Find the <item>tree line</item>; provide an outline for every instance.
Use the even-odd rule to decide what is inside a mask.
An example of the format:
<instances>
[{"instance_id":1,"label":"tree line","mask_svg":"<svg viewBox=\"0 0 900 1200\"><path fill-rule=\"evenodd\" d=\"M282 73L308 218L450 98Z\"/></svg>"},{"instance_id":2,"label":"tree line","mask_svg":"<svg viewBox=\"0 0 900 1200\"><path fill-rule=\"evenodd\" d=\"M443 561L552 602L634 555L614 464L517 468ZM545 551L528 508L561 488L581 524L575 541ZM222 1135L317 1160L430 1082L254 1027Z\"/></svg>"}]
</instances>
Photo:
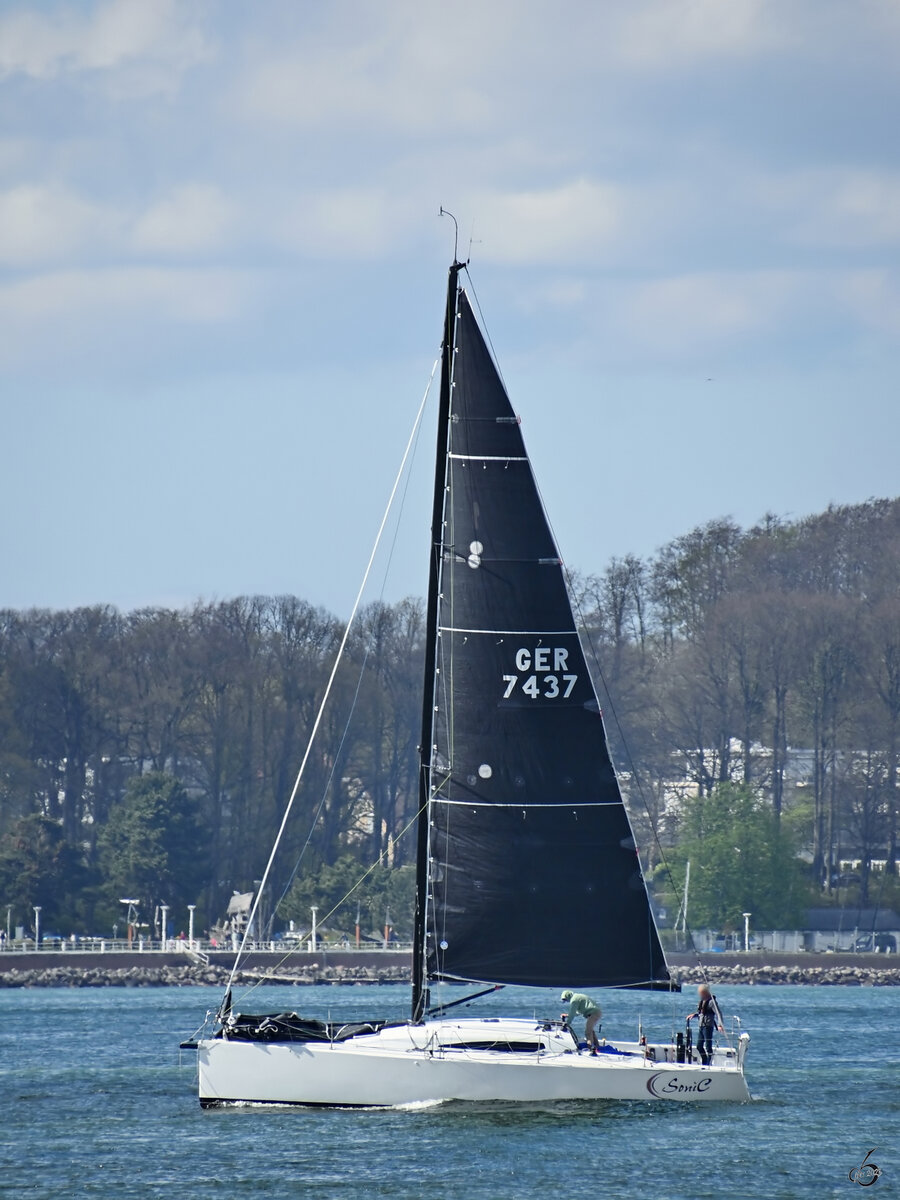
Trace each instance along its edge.
<instances>
[{"instance_id":1,"label":"tree line","mask_svg":"<svg viewBox=\"0 0 900 1200\"><path fill-rule=\"evenodd\" d=\"M769 516L749 530L722 519L694 529L650 557L613 559L598 575L574 575L571 583L590 661L595 662L612 745L650 871L690 842L703 872L702 801L718 796L729 810L763 812L771 850L753 851L778 872L787 857L801 865L808 894L829 894L844 883L841 858L861 859L855 886L864 903L871 892L872 862L886 863L885 878L896 876L900 697L900 500L874 500L795 521ZM111 607L0 612L0 902L14 906L20 922L41 902L44 927L106 930L121 910L118 899L139 889L144 903L198 904L205 925L220 917L233 891L252 891L262 872L334 659L343 626L335 616L295 597L242 597L178 610L150 608L124 614ZM396 604L372 603L357 620L274 870L271 916L299 916L318 887L376 864L383 873L409 865L415 842L407 831L417 808L417 752L424 637L423 604L411 598ZM352 926L349 910L364 898L372 925L391 890L386 875L345 902L332 920ZM711 887L708 918L730 920ZM398 911L393 918L404 932L409 916ZM775 887L771 917L780 917Z\"/></svg>"},{"instance_id":2,"label":"tree line","mask_svg":"<svg viewBox=\"0 0 900 1200\"><path fill-rule=\"evenodd\" d=\"M789 830L809 864L808 881L827 896L843 883L842 858L859 859L858 899L868 903L873 859L884 863L887 877L897 876L898 756L900 749L900 500L874 500L856 506L833 506L821 514L793 522L770 515L748 531L725 519L711 522L673 541L647 562L633 557L612 561L601 575L576 580L576 590L615 719L607 721L618 761L626 770L626 780L639 822L644 811L650 860L658 843L673 844L686 834L682 796L696 792L701 799L730 782L752 789L770 807L776 832L789 816Z\"/></svg>"}]
</instances>

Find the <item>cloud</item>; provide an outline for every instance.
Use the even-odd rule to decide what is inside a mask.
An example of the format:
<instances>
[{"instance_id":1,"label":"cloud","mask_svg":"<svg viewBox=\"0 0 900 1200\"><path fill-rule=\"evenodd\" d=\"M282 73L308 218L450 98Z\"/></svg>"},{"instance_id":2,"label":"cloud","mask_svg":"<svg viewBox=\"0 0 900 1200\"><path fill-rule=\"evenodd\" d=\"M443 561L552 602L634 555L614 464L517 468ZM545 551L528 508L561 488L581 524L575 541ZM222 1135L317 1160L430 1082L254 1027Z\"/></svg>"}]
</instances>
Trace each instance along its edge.
<instances>
[{"instance_id":1,"label":"cloud","mask_svg":"<svg viewBox=\"0 0 900 1200\"><path fill-rule=\"evenodd\" d=\"M587 283L583 278L574 278L570 276L558 276L549 278L542 290L542 301L551 307L563 310L582 308L589 299L589 291Z\"/></svg>"},{"instance_id":2,"label":"cloud","mask_svg":"<svg viewBox=\"0 0 900 1200\"><path fill-rule=\"evenodd\" d=\"M370 259L387 256L416 218L408 197L393 194L389 188L381 186L314 189L292 197L279 197L271 204L275 219L259 232L260 239L308 258Z\"/></svg>"},{"instance_id":3,"label":"cloud","mask_svg":"<svg viewBox=\"0 0 900 1200\"><path fill-rule=\"evenodd\" d=\"M628 0L624 3L597 7L609 25L609 43L614 59L628 67L676 72L703 63L714 64L790 53L803 62L847 54L850 46L865 56L875 46L896 42L900 31L900 9L895 0L857 0L851 21L844 0L726 0Z\"/></svg>"},{"instance_id":4,"label":"cloud","mask_svg":"<svg viewBox=\"0 0 900 1200\"><path fill-rule=\"evenodd\" d=\"M229 202L220 189L206 184L191 183L179 186L140 215L133 227L133 246L140 251L173 254L192 254L216 249L222 245L233 225L235 217L234 206Z\"/></svg>"},{"instance_id":5,"label":"cloud","mask_svg":"<svg viewBox=\"0 0 900 1200\"><path fill-rule=\"evenodd\" d=\"M483 137L504 120L544 122L556 110L557 93L581 92L589 108L600 96L615 96L612 82L634 72L679 70L706 61L749 56L797 42L799 36L778 0L607 0L601 4L557 4L547 0L457 0L450 17L442 7L397 2L374 10L370 4L351 1L321 10L315 21L298 5L294 20L281 23L279 41L258 39L236 84L236 109L252 122L310 130L387 131L430 139L453 131Z\"/></svg>"},{"instance_id":6,"label":"cloud","mask_svg":"<svg viewBox=\"0 0 900 1200\"><path fill-rule=\"evenodd\" d=\"M615 242L621 228L626 201L624 190L604 182L577 179L551 188L516 191L493 191L478 193L470 198L469 207L476 217L478 235L482 240L479 258L500 263L596 263Z\"/></svg>"},{"instance_id":7,"label":"cloud","mask_svg":"<svg viewBox=\"0 0 900 1200\"><path fill-rule=\"evenodd\" d=\"M473 234L475 265L512 296L528 339L616 331L624 351L678 356L684 347L760 347L767 336L784 357L788 329L821 330L872 328L880 297L890 314L890 286L866 274L876 250L900 241L900 179L875 121L865 148L856 136L869 111L887 113L897 83L887 67L900 5L860 0L859 19L842 16L841 0L619 0L556 6L548 0L461 0L452 13L403 0L377 9L364 0L320 7L277 0L259 6L191 0L15 0L0 8L0 86L16 121L0 144L0 265L34 277L4 291L7 314L15 301L52 343L47 310L65 325L126 321L137 312L166 339L174 322L223 321L243 309L246 281L236 283L228 263L252 264L266 313L283 311L284 294L325 311L309 291L329 259L342 279L391 259L391 278L407 278L444 253L452 233L436 216L442 203L458 214L463 255ZM825 120L817 106L839 68L847 121ZM144 87L144 100L119 111L114 96ZM171 105L151 92L156 84L170 88ZM829 134L819 145L809 134L820 126ZM209 64L188 81L187 67ZM865 95L851 88L865 74ZM855 53L841 54L841 34Z\"/></svg>"},{"instance_id":8,"label":"cloud","mask_svg":"<svg viewBox=\"0 0 900 1200\"><path fill-rule=\"evenodd\" d=\"M900 280L896 274L880 269L848 272L841 290L843 300L847 308L862 324L875 331L886 333L894 339L900 335Z\"/></svg>"},{"instance_id":9,"label":"cloud","mask_svg":"<svg viewBox=\"0 0 900 1200\"><path fill-rule=\"evenodd\" d=\"M9 314L15 309L26 317L45 319L70 312L82 314L89 310L114 313L151 307L175 320L204 323L232 319L239 310L244 292L243 279L241 273L220 269L205 270L145 267L127 267L104 270L85 270L50 273L4 287L0 293L0 302Z\"/></svg>"},{"instance_id":10,"label":"cloud","mask_svg":"<svg viewBox=\"0 0 900 1200\"><path fill-rule=\"evenodd\" d=\"M784 340L788 339L792 355L799 357L810 343L818 345L820 360L828 357L834 345L828 331L838 331L838 342L846 347L869 335L900 332L900 283L895 275L885 270L823 269L775 269L761 270L693 272L652 277L641 280L594 281L579 312L590 346L604 345L603 357L636 363L729 361L733 364L784 353Z\"/></svg>"},{"instance_id":11,"label":"cloud","mask_svg":"<svg viewBox=\"0 0 900 1200\"><path fill-rule=\"evenodd\" d=\"M643 337L663 349L693 348L701 345L715 343L757 330L771 322L796 288L796 279L785 271L743 273L708 273L688 274L648 281L631 288L619 314L632 329L643 331Z\"/></svg>"},{"instance_id":12,"label":"cloud","mask_svg":"<svg viewBox=\"0 0 900 1200\"><path fill-rule=\"evenodd\" d=\"M754 220L759 232L767 234L772 246L809 247L831 252L860 251L877 248L888 250L900 244L900 171L890 165L850 166L841 165L800 169L790 167L781 171L763 171L738 164L733 168L730 186L730 205L741 204L746 222Z\"/></svg>"},{"instance_id":13,"label":"cloud","mask_svg":"<svg viewBox=\"0 0 900 1200\"><path fill-rule=\"evenodd\" d=\"M198 27L187 19L186 10L174 0L111 0L104 4L69 4L22 7L7 12L0 20L0 76L22 74L38 80L47 80L65 74L109 71L143 62L179 71L210 56L210 43ZM163 86L163 77L156 75L157 85Z\"/></svg>"},{"instance_id":14,"label":"cloud","mask_svg":"<svg viewBox=\"0 0 900 1200\"><path fill-rule=\"evenodd\" d=\"M24 184L0 193L0 264L21 269L93 260L98 266L117 261L158 256L201 257L222 246L236 222L235 208L218 188L208 184L186 183L176 186L144 209L108 202L103 204L56 185Z\"/></svg>"},{"instance_id":15,"label":"cloud","mask_svg":"<svg viewBox=\"0 0 900 1200\"><path fill-rule=\"evenodd\" d=\"M750 55L785 42L790 36L779 12L780 5L768 0L666 0L640 0L621 9L614 40L617 54L634 65L658 67L681 67L702 59Z\"/></svg>"},{"instance_id":16,"label":"cloud","mask_svg":"<svg viewBox=\"0 0 900 1200\"><path fill-rule=\"evenodd\" d=\"M375 26L353 6L361 18L356 21L346 9L333 10L333 27L315 35L306 35L290 47L266 48L238 85L239 108L253 118L306 129L359 127L433 133L439 128L466 128L486 119L491 107L488 95L474 82L475 66L448 53L437 31L428 37L428 14L417 9L417 20L409 20L401 7L379 9L383 21Z\"/></svg>"},{"instance_id":17,"label":"cloud","mask_svg":"<svg viewBox=\"0 0 900 1200\"><path fill-rule=\"evenodd\" d=\"M0 194L0 264L18 267L77 257L92 250L115 234L114 226L119 222L102 207L92 203L61 187L30 184L24 184Z\"/></svg>"},{"instance_id":18,"label":"cloud","mask_svg":"<svg viewBox=\"0 0 900 1200\"><path fill-rule=\"evenodd\" d=\"M892 170L862 169L844 169L811 173L800 177L793 185L801 200L802 216L791 232L796 241L834 247L860 247L900 244L900 172Z\"/></svg>"},{"instance_id":19,"label":"cloud","mask_svg":"<svg viewBox=\"0 0 900 1200\"><path fill-rule=\"evenodd\" d=\"M0 285L0 363L7 366L30 361L37 352L43 360L66 359L92 349L110 357L123 330L139 344L163 337L166 325L210 326L231 323L247 310L256 293L256 279L252 273L222 269L182 269L132 266L97 270L86 269L50 272Z\"/></svg>"}]
</instances>

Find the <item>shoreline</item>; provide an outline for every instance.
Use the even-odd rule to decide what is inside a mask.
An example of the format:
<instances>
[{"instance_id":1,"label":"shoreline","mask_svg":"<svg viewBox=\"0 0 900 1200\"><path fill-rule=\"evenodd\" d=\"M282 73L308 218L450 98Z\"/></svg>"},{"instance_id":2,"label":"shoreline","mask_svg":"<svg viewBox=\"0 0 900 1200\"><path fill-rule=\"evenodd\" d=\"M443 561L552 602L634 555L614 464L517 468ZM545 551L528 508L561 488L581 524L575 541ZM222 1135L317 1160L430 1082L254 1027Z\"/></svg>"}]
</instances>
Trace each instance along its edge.
<instances>
[{"instance_id":1,"label":"shoreline","mask_svg":"<svg viewBox=\"0 0 900 1200\"><path fill-rule=\"evenodd\" d=\"M226 986L234 957L229 952L210 956L210 963L187 961L185 953L67 954L64 961L46 954L0 954L0 989L20 988L147 987ZM786 954L780 962L772 955L764 962L747 960L745 956L729 955L727 961L676 961L688 957L671 955L670 966L684 988L705 981L720 985L900 986L900 966L886 965L891 960L882 955L828 955L829 962L797 960L799 956ZM411 968L409 953L388 951L367 953L323 952L293 957L290 966L282 955L259 952L247 954L235 982L303 986L327 984L346 986L409 983ZM296 963L300 956L308 961Z\"/></svg>"}]
</instances>

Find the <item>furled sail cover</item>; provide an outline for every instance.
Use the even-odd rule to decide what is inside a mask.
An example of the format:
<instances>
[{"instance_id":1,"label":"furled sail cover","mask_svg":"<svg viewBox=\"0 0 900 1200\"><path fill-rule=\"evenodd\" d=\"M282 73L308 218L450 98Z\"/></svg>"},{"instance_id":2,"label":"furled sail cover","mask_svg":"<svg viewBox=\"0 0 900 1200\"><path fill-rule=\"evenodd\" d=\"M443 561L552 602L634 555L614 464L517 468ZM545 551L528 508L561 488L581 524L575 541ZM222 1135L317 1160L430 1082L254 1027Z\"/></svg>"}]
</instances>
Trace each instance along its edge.
<instances>
[{"instance_id":1,"label":"furled sail cover","mask_svg":"<svg viewBox=\"0 0 900 1200\"><path fill-rule=\"evenodd\" d=\"M668 982L668 973L649 905L632 832L609 755L600 710L579 641L559 559L525 451L521 431L464 292L459 292L452 379L443 548L439 603L429 813L426 915L426 970L429 977L531 985L652 986Z\"/></svg>"}]
</instances>

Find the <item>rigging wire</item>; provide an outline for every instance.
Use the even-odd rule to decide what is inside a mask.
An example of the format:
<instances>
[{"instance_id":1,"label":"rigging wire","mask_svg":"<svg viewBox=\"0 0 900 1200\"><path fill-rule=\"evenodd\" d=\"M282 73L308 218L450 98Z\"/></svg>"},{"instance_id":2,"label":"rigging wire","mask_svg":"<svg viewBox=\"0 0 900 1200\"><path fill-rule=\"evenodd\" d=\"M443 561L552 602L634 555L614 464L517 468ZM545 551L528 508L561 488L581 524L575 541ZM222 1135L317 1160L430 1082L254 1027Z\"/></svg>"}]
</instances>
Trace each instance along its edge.
<instances>
[{"instance_id":1,"label":"rigging wire","mask_svg":"<svg viewBox=\"0 0 900 1200\"><path fill-rule=\"evenodd\" d=\"M375 559L410 453L415 443L418 429L423 414L437 366L437 360L434 365L400 464L350 616L345 628L288 802L286 807L242 936L241 942L229 975L228 990L232 987L239 962L242 956L259 907L261 897L265 890L279 846L292 810L324 713Z\"/></svg>"},{"instance_id":2,"label":"rigging wire","mask_svg":"<svg viewBox=\"0 0 900 1200\"><path fill-rule=\"evenodd\" d=\"M374 870L380 865L381 857L380 855L356 881L351 887L321 919L321 925L325 924L357 890ZM400 841L416 823L421 813L427 806L427 802L417 810L395 838L395 844ZM262 986L266 981L266 976L256 980L242 992L242 998L248 996L258 987ZM293 954L294 950L290 948L273 967L268 969L268 974L279 969ZM231 977L233 978L237 965L237 957Z\"/></svg>"},{"instance_id":3,"label":"rigging wire","mask_svg":"<svg viewBox=\"0 0 900 1200\"><path fill-rule=\"evenodd\" d=\"M286 897L298 873L304 857L308 849L331 788L338 766L342 761L341 756L355 711L361 689L370 651L367 646L360 670L349 712L320 800L313 816L307 836L281 893L273 909L273 916Z\"/></svg>"},{"instance_id":4,"label":"rigging wire","mask_svg":"<svg viewBox=\"0 0 900 1200\"><path fill-rule=\"evenodd\" d=\"M467 262L464 266L478 313L480 327L490 349L495 368L508 399L508 389L500 365L498 356L490 336L484 317L473 279Z\"/></svg>"},{"instance_id":5,"label":"rigging wire","mask_svg":"<svg viewBox=\"0 0 900 1200\"><path fill-rule=\"evenodd\" d=\"M370 874L380 865L381 857L379 856L367 869L348 890L343 897L335 903L322 919L323 924L352 896ZM402 839L415 824L426 805L423 805L417 810L406 824L400 831L395 839L395 844Z\"/></svg>"}]
</instances>

